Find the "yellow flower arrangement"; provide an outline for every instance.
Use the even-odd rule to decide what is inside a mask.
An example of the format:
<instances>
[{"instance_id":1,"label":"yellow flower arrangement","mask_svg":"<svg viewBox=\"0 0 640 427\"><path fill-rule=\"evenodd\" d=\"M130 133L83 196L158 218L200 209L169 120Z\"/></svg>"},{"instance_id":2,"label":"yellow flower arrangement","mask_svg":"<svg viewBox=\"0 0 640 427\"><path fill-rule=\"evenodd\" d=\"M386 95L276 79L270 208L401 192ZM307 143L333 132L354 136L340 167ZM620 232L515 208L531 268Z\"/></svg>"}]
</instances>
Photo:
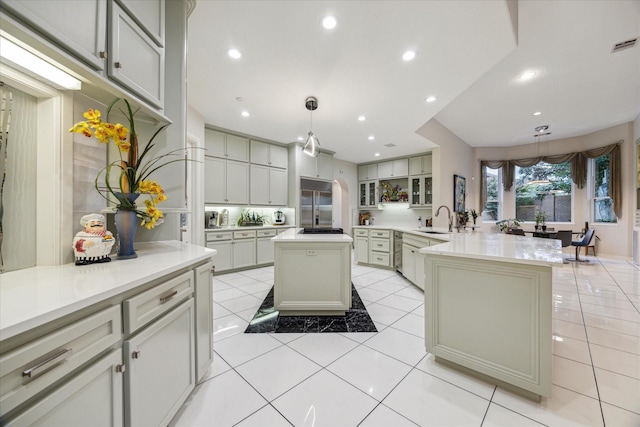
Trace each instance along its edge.
<instances>
[{"instance_id":1,"label":"yellow flower arrangement","mask_svg":"<svg viewBox=\"0 0 640 427\"><path fill-rule=\"evenodd\" d=\"M95 188L105 199L110 200L108 194L113 195L117 201L117 209L135 211L138 217L142 219L141 225L151 229L162 223L163 213L156 205L167 200L164 189L155 181L148 178L156 170L172 162L184 161L184 157L159 163L167 155L179 155L184 149L178 149L156 157L148 158L154 145L153 140L167 125L162 126L153 134L139 155L137 135L135 131L135 125L134 116L137 111L133 111L128 100L121 98L116 98L107 108L107 122L101 121L101 114L99 110L90 109L83 114L86 120L77 123L68 131L83 134L88 137L96 137L100 143L107 144L112 141L119 149L120 159L109 164L98 173L95 180ZM113 108L120 100L126 105L126 111L122 111L129 123L129 129L119 123L113 124L108 122L110 114ZM134 199L126 197L127 193L144 194L150 195L149 199L144 200L145 210L138 210ZM119 172L119 186L115 188L111 185L110 176L114 168ZM105 187L98 186L102 176Z\"/></svg>"}]
</instances>

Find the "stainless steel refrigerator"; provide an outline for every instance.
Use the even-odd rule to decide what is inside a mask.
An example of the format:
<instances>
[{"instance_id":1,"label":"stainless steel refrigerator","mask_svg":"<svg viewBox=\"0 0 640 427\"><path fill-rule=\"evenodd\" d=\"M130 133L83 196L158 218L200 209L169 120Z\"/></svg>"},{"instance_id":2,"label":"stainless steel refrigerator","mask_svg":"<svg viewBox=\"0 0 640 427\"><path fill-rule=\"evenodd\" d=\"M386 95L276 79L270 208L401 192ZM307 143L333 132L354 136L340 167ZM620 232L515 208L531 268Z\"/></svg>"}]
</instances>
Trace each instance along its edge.
<instances>
[{"instance_id":1,"label":"stainless steel refrigerator","mask_svg":"<svg viewBox=\"0 0 640 427\"><path fill-rule=\"evenodd\" d=\"M332 228L332 182L301 179L301 204L300 208L301 216L301 227L306 228Z\"/></svg>"}]
</instances>

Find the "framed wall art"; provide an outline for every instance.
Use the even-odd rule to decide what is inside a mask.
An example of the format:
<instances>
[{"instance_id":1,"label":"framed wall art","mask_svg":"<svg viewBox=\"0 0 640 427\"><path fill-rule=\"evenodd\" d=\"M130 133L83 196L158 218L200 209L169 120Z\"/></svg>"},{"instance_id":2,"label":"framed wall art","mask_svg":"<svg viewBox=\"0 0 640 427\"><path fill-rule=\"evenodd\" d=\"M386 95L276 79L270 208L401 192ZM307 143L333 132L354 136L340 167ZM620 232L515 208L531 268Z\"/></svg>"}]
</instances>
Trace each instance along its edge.
<instances>
[{"instance_id":1,"label":"framed wall art","mask_svg":"<svg viewBox=\"0 0 640 427\"><path fill-rule=\"evenodd\" d=\"M459 175L454 175L454 212L458 213L465 212L465 202L466 186L466 182L465 178Z\"/></svg>"}]
</instances>

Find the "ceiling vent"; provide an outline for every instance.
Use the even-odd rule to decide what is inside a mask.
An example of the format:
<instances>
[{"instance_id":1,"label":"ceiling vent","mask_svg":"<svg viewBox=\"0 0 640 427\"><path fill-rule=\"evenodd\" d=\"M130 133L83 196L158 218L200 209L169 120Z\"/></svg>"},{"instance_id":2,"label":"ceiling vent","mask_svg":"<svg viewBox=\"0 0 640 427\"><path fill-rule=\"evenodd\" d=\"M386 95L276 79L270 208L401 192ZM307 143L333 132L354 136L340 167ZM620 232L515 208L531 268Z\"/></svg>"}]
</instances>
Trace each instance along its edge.
<instances>
[{"instance_id":1,"label":"ceiling vent","mask_svg":"<svg viewBox=\"0 0 640 427\"><path fill-rule=\"evenodd\" d=\"M627 40L616 44L613 47L611 53L614 53L620 51L624 49L633 47L636 45L638 38L634 38L634 39Z\"/></svg>"},{"instance_id":2,"label":"ceiling vent","mask_svg":"<svg viewBox=\"0 0 640 427\"><path fill-rule=\"evenodd\" d=\"M390 143L386 144L384 146L389 148L396 147L396 144Z\"/></svg>"}]
</instances>

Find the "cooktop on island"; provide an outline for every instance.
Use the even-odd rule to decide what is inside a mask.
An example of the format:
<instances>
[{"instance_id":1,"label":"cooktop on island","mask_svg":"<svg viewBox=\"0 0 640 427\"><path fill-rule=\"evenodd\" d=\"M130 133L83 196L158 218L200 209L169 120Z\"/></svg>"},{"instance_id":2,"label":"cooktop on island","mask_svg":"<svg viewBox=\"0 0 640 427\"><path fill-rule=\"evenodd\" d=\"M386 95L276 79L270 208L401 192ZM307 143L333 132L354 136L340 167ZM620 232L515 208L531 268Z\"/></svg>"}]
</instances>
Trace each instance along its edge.
<instances>
[{"instance_id":1,"label":"cooktop on island","mask_svg":"<svg viewBox=\"0 0 640 427\"><path fill-rule=\"evenodd\" d=\"M304 228L298 233L303 234L344 234L342 228Z\"/></svg>"}]
</instances>

